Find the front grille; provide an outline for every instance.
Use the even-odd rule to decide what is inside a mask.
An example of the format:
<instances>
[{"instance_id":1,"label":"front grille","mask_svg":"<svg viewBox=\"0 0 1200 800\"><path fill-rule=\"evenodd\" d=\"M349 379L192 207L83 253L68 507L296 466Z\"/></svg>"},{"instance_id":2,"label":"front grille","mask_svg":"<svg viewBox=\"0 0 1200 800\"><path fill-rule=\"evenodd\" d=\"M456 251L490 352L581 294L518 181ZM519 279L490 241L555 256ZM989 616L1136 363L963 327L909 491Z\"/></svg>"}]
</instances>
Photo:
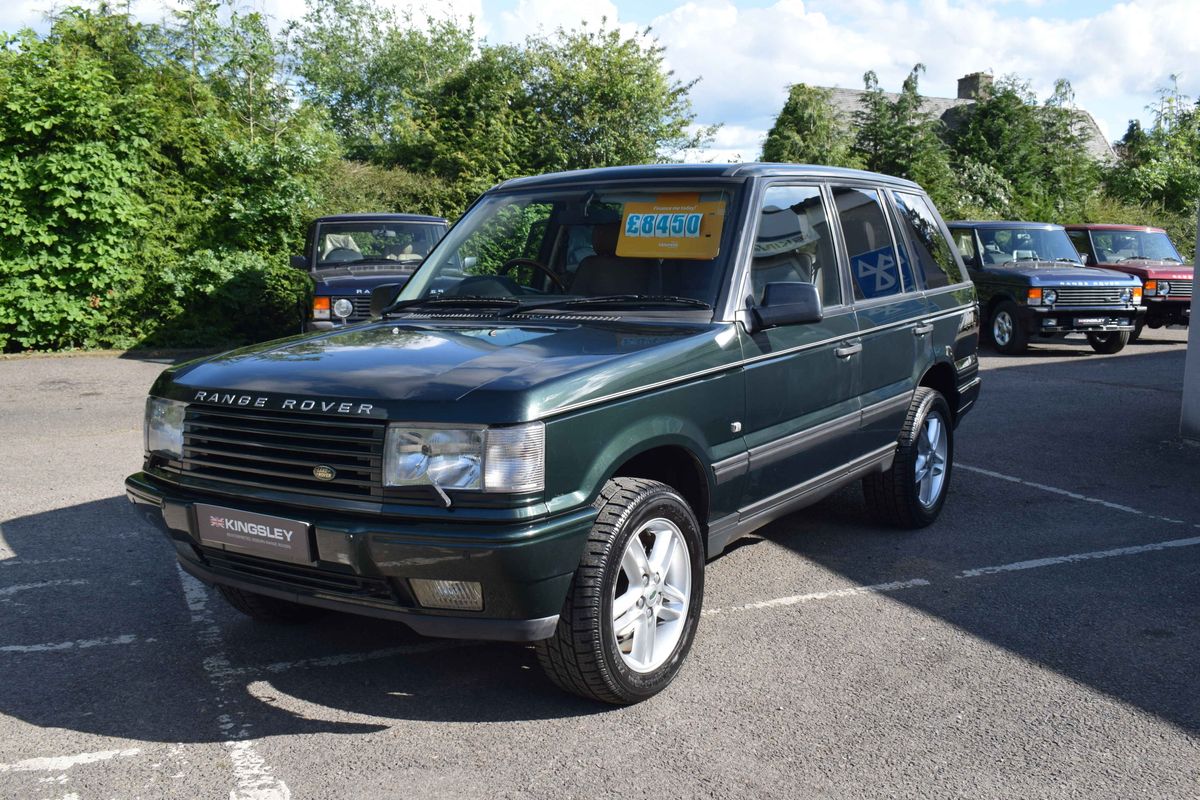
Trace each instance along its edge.
<instances>
[{"instance_id":1,"label":"front grille","mask_svg":"<svg viewBox=\"0 0 1200 800\"><path fill-rule=\"evenodd\" d=\"M1169 297L1191 299L1193 292L1193 280L1172 280L1168 281L1170 288Z\"/></svg>"},{"instance_id":2,"label":"front grille","mask_svg":"<svg viewBox=\"0 0 1200 800\"><path fill-rule=\"evenodd\" d=\"M309 495L375 501L382 500L382 464L385 429L384 423L324 417L319 415L237 410L194 405L188 407L185 416L182 479L198 478L235 487L252 487ZM321 464L336 471L336 477L327 481L317 479L312 470Z\"/></svg>"},{"instance_id":3,"label":"front grille","mask_svg":"<svg viewBox=\"0 0 1200 800\"><path fill-rule=\"evenodd\" d=\"M371 300L369 295L357 295L355 296L340 296L331 298L331 305L341 299L349 300L354 305L354 312L348 317L344 319L348 323L354 323L370 319L370 308Z\"/></svg>"},{"instance_id":4,"label":"front grille","mask_svg":"<svg viewBox=\"0 0 1200 800\"><path fill-rule=\"evenodd\" d=\"M204 558L212 568L226 574L257 581L267 581L284 585L289 588L307 593L336 595L342 597L397 601L386 580L330 571L247 556L217 549L202 548Z\"/></svg>"},{"instance_id":5,"label":"front grille","mask_svg":"<svg viewBox=\"0 0 1200 800\"><path fill-rule=\"evenodd\" d=\"M1054 289L1057 295L1055 305L1072 306L1084 306L1125 305L1121 298L1122 294L1127 290L1123 287L1063 287Z\"/></svg>"}]
</instances>

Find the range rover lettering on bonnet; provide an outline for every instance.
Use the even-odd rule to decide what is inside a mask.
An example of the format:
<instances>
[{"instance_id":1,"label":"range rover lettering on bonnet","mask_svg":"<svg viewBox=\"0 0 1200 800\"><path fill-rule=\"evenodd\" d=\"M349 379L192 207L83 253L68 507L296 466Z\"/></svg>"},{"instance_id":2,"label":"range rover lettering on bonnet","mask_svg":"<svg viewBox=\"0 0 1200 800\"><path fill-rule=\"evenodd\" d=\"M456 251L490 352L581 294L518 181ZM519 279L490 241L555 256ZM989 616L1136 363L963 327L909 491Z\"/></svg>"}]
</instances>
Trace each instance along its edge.
<instances>
[{"instance_id":1,"label":"range rover lettering on bonnet","mask_svg":"<svg viewBox=\"0 0 1200 800\"><path fill-rule=\"evenodd\" d=\"M361 415L371 415L375 406L371 404L332 400L291 399L278 399L262 396L201 390L196 392L193 400L197 401L230 406L293 411L331 413Z\"/></svg>"}]
</instances>

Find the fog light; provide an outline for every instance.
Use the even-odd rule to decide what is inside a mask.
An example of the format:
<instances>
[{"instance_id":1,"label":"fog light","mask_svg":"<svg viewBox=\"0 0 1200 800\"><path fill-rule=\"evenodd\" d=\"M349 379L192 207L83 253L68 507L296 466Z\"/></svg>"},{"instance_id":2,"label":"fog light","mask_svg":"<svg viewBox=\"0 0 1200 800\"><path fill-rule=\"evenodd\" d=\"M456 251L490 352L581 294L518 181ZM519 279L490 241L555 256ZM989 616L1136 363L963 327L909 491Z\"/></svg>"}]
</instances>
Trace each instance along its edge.
<instances>
[{"instance_id":1,"label":"fog light","mask_svg":"<svg viewBox=\"0 0 1200 800\"><path fill-rule=\"evenodd\" d=\"M1044 318L1042 324L1045 327L1052 327L1057 326L1057 318Z\"/></svg>"},{"instance_id":2,"label":"fog light","mask_svg":"<svg viewBox=\"0 0 1200 800\"><path fill-rule=\"evenodd\" d=\"M443 609L479 611L483 608L482 588L480 582L419 579L414 578L409 580L417 600L423 607Z\"/></svg>"}]
</instances>

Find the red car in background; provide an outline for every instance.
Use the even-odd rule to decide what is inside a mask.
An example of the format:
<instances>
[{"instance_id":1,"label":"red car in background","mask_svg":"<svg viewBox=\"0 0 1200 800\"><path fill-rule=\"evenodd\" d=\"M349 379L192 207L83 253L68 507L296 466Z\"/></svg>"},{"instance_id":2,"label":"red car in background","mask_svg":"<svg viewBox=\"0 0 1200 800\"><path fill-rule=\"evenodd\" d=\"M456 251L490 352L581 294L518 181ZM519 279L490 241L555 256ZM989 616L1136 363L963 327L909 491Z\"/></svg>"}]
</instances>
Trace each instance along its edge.
<instances>
[{"instance_id":1,"label":"red car in background","mask_svg":"<svg viewBox=\"0 0 1200 800\"><path fill-rule=\"evenodd\" d=\"M1136 340L1144 325L1154 329L1169 325L1188 325L1193 288L1193 267L1185 263L1164 229L1143 226L1098 224L1065 225L1074 247L1091 265L1122 271L1140 278L1143 284L1143 302L1147 308L1146 316L1137 326L1130 340Z\"/></svg>"}]
</instances>

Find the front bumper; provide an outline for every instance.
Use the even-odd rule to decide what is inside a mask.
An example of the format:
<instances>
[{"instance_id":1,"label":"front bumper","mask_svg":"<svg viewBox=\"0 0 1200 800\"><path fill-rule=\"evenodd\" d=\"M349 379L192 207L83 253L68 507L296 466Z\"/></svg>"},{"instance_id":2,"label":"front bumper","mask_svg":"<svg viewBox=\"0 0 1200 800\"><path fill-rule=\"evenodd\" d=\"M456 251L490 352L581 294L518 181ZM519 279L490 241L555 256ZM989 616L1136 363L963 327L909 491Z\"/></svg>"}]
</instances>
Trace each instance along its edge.
<instances>
[{"instance_id":1,"label":"front bumper","mask_svg":"<svg viewBox=\"0 0 1200 800\"><path fill-rule=\"evenodd\" d=\"M1074 306L1018 306L1018 321L1030 335L1084 332L1133 331L1138 320L1144 317L1147 309L1143 306L1125 306L1121 307L1105 306L1090 307Z\"/></svg>"},{"instance_id":2,"label":"front bumper","mask_svg":"<svg viewBox=\"0 0 1200 800\"><path fill-rule=\"evenodd\" d=\"M1147 299L1147 310L1145 321L1148 326L1156 328L1168 325L1178 325L1187 326L1190 321L1190 298L1186 300L1174 299L1168 297L1155 297Z\"/></svg>"},{"instance_id":3,"label":"front bumper","mask_svg":"<svg viewBox=\"0 0 1200 800\"><path fill-rule=\"evenodd\" d=\"M196 494L139 472L125 479L127 498L173 542L181 566L197 578L299 603L402 622L420 634L441 637L533 642L553 635L560 610L596 512L590 507L540 521L502 525L440 524L305 510ZM198 502L213 503L258 513L305 519L311 523L314 562L303 566L206 547L198 539L194 505ZM483 586L484 606L481 612L447 611L420 607L407 581L414 578L479 582Z\"/></svg>"}]
</instances>

